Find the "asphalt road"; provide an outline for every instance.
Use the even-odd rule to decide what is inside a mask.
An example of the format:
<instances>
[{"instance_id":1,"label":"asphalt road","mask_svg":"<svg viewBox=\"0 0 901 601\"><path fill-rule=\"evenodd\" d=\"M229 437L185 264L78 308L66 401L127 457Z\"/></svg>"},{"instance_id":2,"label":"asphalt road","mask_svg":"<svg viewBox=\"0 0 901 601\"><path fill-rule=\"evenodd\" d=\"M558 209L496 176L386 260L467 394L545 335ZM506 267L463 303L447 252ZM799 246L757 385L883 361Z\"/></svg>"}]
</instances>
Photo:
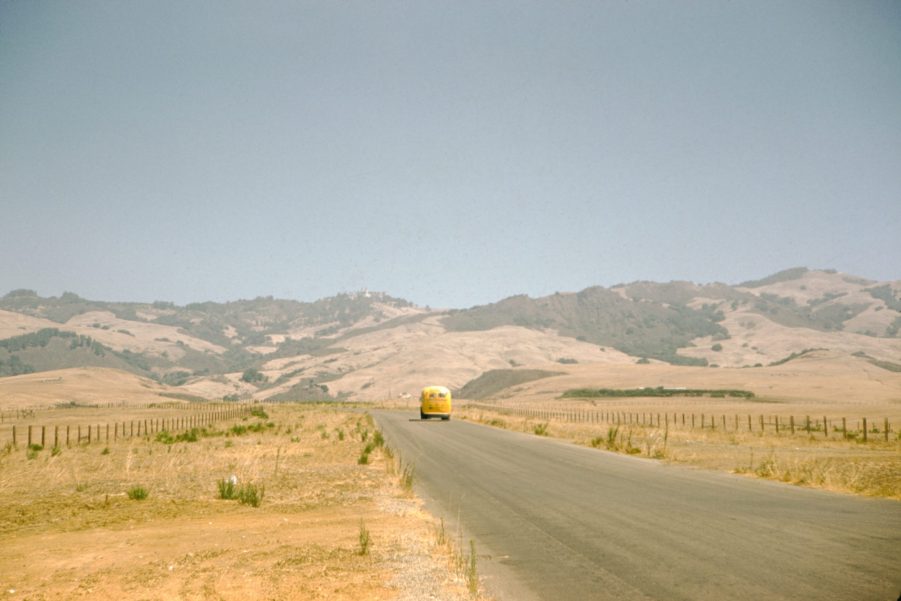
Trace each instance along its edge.
<instances>
[{"instance_id":1,"label":"asphalt road","mask_svg":"<svg viewBox=\"0 0 901 601\"><path fill-rule=\"evenodd\" d=\"M472 537L478 545L478 568L496 598L524 601L528 598L544 600L780 600L815 599L896 601L901 593L901 502L859 498L730 475L685 468L576 446L559 441L462 422L419 421L418 414L378 411L374 415L390 446L415 465L415 486L435 513L453 523L459 518L467 540Z\"/></svg>"}]
</instances>

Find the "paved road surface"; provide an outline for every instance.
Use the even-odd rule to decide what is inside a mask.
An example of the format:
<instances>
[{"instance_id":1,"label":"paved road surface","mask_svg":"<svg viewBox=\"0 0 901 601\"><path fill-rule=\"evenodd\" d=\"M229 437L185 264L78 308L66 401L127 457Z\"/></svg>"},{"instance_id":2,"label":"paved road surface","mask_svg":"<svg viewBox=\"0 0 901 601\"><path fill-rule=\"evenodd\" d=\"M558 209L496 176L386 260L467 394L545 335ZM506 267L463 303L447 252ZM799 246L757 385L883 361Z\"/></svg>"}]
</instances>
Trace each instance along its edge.
<instances>
[{"instance_id":1,"label":"paved road surface","mask_svg":"<svg viewBox=\"0 0 901 601\"><path fill-rule=\"evenodd\" d=\"M480 558L478 567L498 599L524 601L526 597L549 601L618 600L776 600L815 599L896 601L901 593L901 502L858 498L729 475L677 467L458 421L422 421L410 413L378 412L374 414L390 445L415 466L415 484L437 514L453 521L459 516L468 537L476 539Z\"/></svg>"}]
</instances>

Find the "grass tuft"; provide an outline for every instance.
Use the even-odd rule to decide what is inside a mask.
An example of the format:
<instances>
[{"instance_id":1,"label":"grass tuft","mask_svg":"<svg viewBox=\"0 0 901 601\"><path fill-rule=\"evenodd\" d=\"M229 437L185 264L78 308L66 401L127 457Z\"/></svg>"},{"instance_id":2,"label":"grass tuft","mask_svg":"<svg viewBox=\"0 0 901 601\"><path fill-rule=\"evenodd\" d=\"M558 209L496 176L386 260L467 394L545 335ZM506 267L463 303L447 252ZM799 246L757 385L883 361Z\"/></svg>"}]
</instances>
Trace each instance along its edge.
<instances>
[{"instance_id":1,"label":"grass tuft","mask_svg":"<svg viewBox=\"0 0 901 601\"><path fill-rule=\"evenodd\" d=\"M239 487L236 493L236 497L239 503L252 506L253 507L259 507L262 502L264 495L264 487L249 483Z\"/></svg>"},{"instance_id":2,"label":"grass tuft","mask_svg":"<svg viewBox=\"0 0 901 601\"><path fill-rule=\"evenodd\" d=\"M436 541L437 545L444 546L448 541L446 533L444 518L442 517L440 521L440 525L438 529L437 528Z\"/></svg>"},{"instance_id":3,"label":"grass tuft","mask_svg":"<svg viewBox=\"0 0 901 601\"><path fill-rule=\"evenodd\" d=\"M411 493L413 489L414 475L414 469L412 465L405 465L401 471L400 482L402 489L408 493Z\"/></svg>"},{"instance_id":4,"label":"grass tuft","mask_svg":"<svg viewBox=\"0 0 901 601\"><path fill-rule=\"evenodd\" d=\"M129 499L134 500L144 500L148 497L149 493L147 489L140 485L136 485L127 491L127 495Z\"/></svg>"},{"instance_id":5,"label":"grass tuft","mask_svg":"<svg viewBox=\"0 0 901 601\"><path fill-rule=\"evenodd\" d=\"M250 415L265 420L269 418L269 416L263 408L259 407L255 407L250 410Z\"/></svg>"},{"instance_id":6,"label":"grass tuft","mask_svg":"<svg viewBox=\"0 0 901 601\"><path fill-rule=\"evenodd\" d=\"M478 592L479 584L477 568L477 561L476 548L474 540L470 540L470 553L469 560L465 575L468 589L472 597L476 597Z\"/></svg>"},{"instance_id":7,"label":"grass tuft","mask_svg":"<svg viewBox=\"0 0 901 601\"><path fill-rule=\"evenodd\" d=\"M39 452L43 450L43 446L39 444L34 443L29 445L28 446L26 452L26 456L28 460L33 460L37 458Z\"/></svg>"},{"instance_id":8,"label":"grass tuft","mask_svg":"<svg viewBox=\"0 0 901 601\"><path fill-rule=\"evenodd\" d=\"M232 500L237 498L237 491L234 479L228 478L230 479L221 479L217 481L218 495L218 499Z\"/></svg>"},{"instance_id":9,"label":"grass tuft","mask_svg":"<svg viewBox=\"0 0 901 601\"><path fill-rule=\"evenodd\" d=\"M371 542L371 538L370 533L366 527L364 522L361 517L359 528L359 545L358 554L362 556L368 555Z\"/></svg>"}]
</instances>

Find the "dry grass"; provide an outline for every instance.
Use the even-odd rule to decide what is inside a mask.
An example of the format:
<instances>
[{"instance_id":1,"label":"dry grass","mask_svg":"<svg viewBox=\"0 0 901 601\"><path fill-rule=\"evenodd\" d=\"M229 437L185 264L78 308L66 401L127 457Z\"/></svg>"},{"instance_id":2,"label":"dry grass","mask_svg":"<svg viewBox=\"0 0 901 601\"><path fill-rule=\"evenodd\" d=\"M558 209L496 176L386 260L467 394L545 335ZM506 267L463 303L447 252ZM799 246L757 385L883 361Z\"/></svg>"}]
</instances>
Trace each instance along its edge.
<instances>
[{"instance_id":1,"label":"dry grass","mask_svg":"<svg viewBox=\"0 0 901 601\"><path fill-rule=\"evenodd\" d=\"M375 438L372 422L365 414L317 406L266 406L270 416L220 424L195 442L158 442L152 437L34 452L30 460L24 448L6 450L0 459L0 586L30 599L75 598L82 597L136 599L408 599L431 598L453 600L468 598L466 583L446 568L445 551L432 542L432 520L387 468L396 461L380 445L371 448L367 466L356 462L366 444L355 432L369 430L368 443ZM234 479L237 488L253 485L261 493L259 507L219 498L219 482ZM129 499L129 492L141 487L148 495L141 501ZM261 425L235 436L232 425ZM360 553L361 524L365 524L367 553ZM433 576L423 582L423 572Z\"/></svg>"},{"instance_id":2,"label":"dry grass","mask_svg":"<svg viewBox=\"0 0 901 601\"><path fill-rule=\"evenodd\" d=\"M730 430L689 429L631 424L572 423L557 419L522 417L503 412L457 406L456 417L512 430L561 438L585 446L710 469L733 472L806 486L862 495L901 499L901 439L895 431L886 443L881 435L873 435L866 445L834 435L827 439L820 432L808 435L799 428L794 435L789 433L732 431L733 415L726 417Z\"/></svg>"}]
</instances>

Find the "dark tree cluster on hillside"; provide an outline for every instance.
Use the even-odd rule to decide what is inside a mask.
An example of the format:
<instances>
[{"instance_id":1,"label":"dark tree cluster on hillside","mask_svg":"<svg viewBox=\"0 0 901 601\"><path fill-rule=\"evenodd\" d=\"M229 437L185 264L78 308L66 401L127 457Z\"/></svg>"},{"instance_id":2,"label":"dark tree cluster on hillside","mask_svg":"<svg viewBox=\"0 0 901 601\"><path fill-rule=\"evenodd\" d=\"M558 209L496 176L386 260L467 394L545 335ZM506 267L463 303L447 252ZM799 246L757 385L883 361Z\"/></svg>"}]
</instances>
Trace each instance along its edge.
<instances>
[{"instance_id":1,"label":"dark tree cluster on hillside","mask_svg":"<svg viewBox=\"0 0 901 601\"><path fill-rule=\"evenodd\" d=\"M248 383L262 383L266 381L267 377L256 368L249 368L244 371L242 375L241 380Z\"/></svg>"},{"instance_id":2,"label":"dark tree cluster on hillside","mask_svg":"<svg viewBox=\"0 0 901 601\"><path fill-rule=\"evenodd\" d=\"M0 376L13 376L31 373L35 373L35 369L30 365L22 362L19 357L15 355L10 355L6 361L0 360Z\"/></svg>"}]
</instances>

